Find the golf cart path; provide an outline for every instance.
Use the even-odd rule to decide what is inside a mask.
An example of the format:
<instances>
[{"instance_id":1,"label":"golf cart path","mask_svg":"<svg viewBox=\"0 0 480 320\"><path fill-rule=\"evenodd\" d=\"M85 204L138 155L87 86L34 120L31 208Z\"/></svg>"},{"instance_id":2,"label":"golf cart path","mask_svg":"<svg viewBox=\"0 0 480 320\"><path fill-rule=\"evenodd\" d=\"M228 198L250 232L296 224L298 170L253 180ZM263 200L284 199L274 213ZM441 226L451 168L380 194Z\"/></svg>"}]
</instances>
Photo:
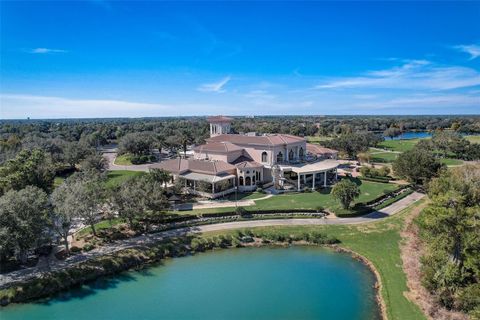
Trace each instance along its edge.
<instances>
[{"instance_id":1,"label":"golf cart path","mask_svg":"<svg viewBox=\"0 0 480 320\"><path fill-rule=\"evenodd\" d=\"M113 253L117 251L152 244L158 241L172 237L188 234L243 228L274 226L326 225L341 225L365 223L373 222L388 217L397 213L424 197L421 193L414 192L402 199L382 209L360 217L350 218L333 218L279 219L255 220L213 224L194 227L186 227L150 234L144 235L129 239L116 241L111 244L100 247L87 252L78 254L70 257L63 261L51 261L37 266L16 271L0 275L0 288L6 287L13 282L24 281L30 278L38 277L47 272L57 271L88 260L94 258Z\"/></svg>"}]
</instances>

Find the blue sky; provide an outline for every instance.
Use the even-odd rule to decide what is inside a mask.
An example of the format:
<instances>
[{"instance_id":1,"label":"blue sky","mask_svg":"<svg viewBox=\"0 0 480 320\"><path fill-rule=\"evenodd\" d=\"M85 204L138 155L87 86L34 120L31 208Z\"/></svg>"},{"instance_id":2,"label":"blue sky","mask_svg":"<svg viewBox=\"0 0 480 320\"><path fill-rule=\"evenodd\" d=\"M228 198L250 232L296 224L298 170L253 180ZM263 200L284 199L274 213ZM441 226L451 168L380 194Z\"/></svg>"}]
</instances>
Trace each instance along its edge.
<instances>
[{"instance_id":1,"label":"blue sky","mask_svg":"<svg viewBox=\"0 0 480 320\"><path fill-rule=\"evenodd\" d=\"M479 114L480 107L480 2L249 2L79 1L2 1L1 10L0 118L132 117L222 114L234 115L321 114Z\"/></svg>"}]
</instances>

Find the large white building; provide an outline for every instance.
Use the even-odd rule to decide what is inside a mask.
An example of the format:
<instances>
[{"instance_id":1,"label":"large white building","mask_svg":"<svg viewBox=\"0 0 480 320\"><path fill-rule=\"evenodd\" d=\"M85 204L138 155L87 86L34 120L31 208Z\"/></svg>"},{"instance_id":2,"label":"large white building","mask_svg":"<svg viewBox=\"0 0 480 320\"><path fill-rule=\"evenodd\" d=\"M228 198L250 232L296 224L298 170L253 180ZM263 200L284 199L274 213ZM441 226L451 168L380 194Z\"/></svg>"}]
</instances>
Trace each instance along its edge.
<instances>
[{"instance_id":1,"label":"large white building","mask_svg":"<svg viewBox=\"0 0 480 320\"><path fill-rule=\"evenodd\" d=\"M231 134L231 118L221 116L209 117L210 135L205 144L195 147L193 159L174 159L155 164L150 167L164 169L170 172L175 179L182 179L188 191L194 193L213 198L235 191L235 186L240 191L253 191L260 185L264 187L273 186L279 189L297 189L327 187L336 180L338 163L336 151L307 143L305 138L284 134L268 134L258 135L254 133L244 134Z\"/></svg>"}]
</instances>

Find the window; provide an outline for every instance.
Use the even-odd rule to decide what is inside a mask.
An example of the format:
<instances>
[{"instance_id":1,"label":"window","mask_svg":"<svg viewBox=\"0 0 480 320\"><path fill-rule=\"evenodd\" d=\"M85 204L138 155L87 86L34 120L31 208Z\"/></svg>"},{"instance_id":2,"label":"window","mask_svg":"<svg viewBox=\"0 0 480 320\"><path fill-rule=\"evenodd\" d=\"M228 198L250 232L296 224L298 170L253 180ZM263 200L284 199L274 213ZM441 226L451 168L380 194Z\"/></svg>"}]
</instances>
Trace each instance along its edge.
<instances>
[{"instance_id":1,"label":"window","mask_svg":"<svg viewBox=\"0 0 480 320\"><path fill-rule=\"evenodd\" d=\"M289 160L293 160L294 158L294 153L292 148L289 153Z\"/></svg>"},{"instance_id":2,"label":"window","mask_svg":"<svg viewBox=\"0 0 480 320\"><path fill-rule=\"evenodd\" d=\"M268 156L267 152L264 151L261 155L261 161L265 163L266 161L267 163L267 156Z\"/></svg>"},{"instance_id":3,"label":"window","mask_svg":"<svg viewBox=\"0 0 480 320\"><path fill-rule=\"evenodd\" d=\"M299 150L299 158L303 160L304 156L304 150L302 146Z\"/></svg>"},{"instance_id":4,"label":"window","mask_svg":"<svg viewBox=\"0 0 480 320\"><path fill-rule=\"evenodd\" d=\"M251 178L250 177L246 177L245 180L245 184L246 186L250 186L251 184Z\"/></svg>"},{"instance_id":5,"label":"window","mask_svg":"<svg viewBox=\"0 0 480 320\"><path fill-rule=\"evenodd\" d=\"M239 180L239 185L244 185L244 181L243 177L240 177Z\"/></svg>"},{"instance_id":6,"label":"window","mask_svg":"<svg viewBox=\"0 0 480 320\"><path fill-rule=\"evenodd\" d=\"M282 152L280 152L277 154L277 158L276 161L278 162L282 162L283 160L283 156Z\"/></svg>"}]
</instances>

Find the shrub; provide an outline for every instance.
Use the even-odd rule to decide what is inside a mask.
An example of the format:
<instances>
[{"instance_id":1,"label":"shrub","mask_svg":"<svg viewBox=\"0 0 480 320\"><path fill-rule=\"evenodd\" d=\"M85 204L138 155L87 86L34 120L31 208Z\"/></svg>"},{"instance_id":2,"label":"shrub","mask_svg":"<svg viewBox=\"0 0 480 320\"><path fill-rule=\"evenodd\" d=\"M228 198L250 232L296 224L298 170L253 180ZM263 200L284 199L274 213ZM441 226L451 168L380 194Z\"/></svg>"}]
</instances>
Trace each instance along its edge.
<instances>
[{"instance_id":1,"label":"shrub","mask_svg":"<svg viewBox=\"0 0 480 320\"><path fill-rule=\"evenodd\" d=\"M81 248L80 248L76 246L72 246L70 249L71 254L72 253L76 253L81 252Z\"/></svg>"},{"instance_id":2,"label":"shrub","mask_svg":"<svg viewBox=\"0 0 480 320\"><path fill-rule=\"evenodd\" d=\"M243 217L248 217L252 215L243 207L238 207L235 209L235 213L240 216Z\"/></svg>"}]
</instances>

